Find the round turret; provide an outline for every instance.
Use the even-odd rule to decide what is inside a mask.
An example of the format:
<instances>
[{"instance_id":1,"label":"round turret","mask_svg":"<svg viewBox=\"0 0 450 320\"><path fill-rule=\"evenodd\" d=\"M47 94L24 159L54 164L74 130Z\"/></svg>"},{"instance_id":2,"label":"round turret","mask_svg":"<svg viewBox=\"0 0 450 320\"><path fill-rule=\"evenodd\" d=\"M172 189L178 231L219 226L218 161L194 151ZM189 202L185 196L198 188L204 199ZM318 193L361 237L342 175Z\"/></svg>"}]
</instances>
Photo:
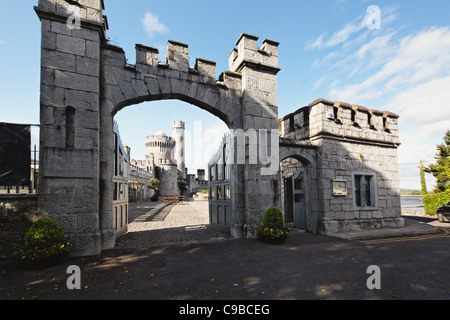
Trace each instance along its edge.
<instances>
[{"instance_id":1,"label":"round turret","mask_svg":"<svg viewBox=\"0 0 450 320\"><path fill-rule=\"evenodd\" d=\"M155 163L157 164L161 162L167 164L172 164L172 158L173 150L175 146L175 141L173 138L169 137L162 131L159 131L154 134L156 135L147 136L145 139L146 150L146 154L153 154Z\"/></svg>"},{"instance_id":2,"label":"round turret","mask_svg":"<svg viewBox=\"0 0 450 320\"><path fill-rule=\"evenodd\" d=\"M172 134L174 141L175 139L174 159L176 163L179 174L180 179L186 179L185 166L185 122L177 120L173 121L173 132Z\"/></svg>"}]
</instances>

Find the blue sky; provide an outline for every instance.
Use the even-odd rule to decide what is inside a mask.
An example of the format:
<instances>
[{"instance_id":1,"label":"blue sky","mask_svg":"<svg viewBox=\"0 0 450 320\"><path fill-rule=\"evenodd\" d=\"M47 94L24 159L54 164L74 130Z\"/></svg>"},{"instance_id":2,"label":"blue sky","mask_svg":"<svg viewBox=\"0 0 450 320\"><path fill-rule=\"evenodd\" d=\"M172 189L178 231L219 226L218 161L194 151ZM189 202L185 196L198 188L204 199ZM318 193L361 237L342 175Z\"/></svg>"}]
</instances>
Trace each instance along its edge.
<instances>
[{"instance_id":1,"label":"blue sky","mask_svg":"<svg viewBox=\"0 0 450 320\"><path fill-rule=\"evenodd\" d=\"M362 105L371 108L391 111L400 115L400 136L402 144L399 150L401 188L420 188L418 169L419 161L433 162L436 150L450 124L450 1L412 1L344 0L294 1L240 0L152 1L134 0L130 1L104 0L110 28L108 36L112 43L125 49L129 63L135 64L135 43L159 48L161 61L165 61L165 47L169 39L189 44L190 64L194 65L196 57L212 60L217 62L217 77L228 68L228 56L240 34L246 32L260 37L259 43L266 38L280 42L279 51L278 100L280 118L320 97ZM2 99L0 106L0 121L39 124L40 22L33 9L37 0L3 1L0 7L0 95ZM170 135L172 119L185 120L192 141L201 141L204 151L202 156L198 158L197 142L193 142L187 151L191 161L190 172L207 160L216 146L224 126L217 118L194 106L178 101L163 101L130 106L119 112L116 117L120 128L123 142L132 147L132 157L144 158L144 137L161 129ZM374 5L380 9L380 28L369 28L366 17L368 8ZM429 190L435 181L429 177ZM194 134L201 127L203 134Z\"/></svg>"}]
</instances>

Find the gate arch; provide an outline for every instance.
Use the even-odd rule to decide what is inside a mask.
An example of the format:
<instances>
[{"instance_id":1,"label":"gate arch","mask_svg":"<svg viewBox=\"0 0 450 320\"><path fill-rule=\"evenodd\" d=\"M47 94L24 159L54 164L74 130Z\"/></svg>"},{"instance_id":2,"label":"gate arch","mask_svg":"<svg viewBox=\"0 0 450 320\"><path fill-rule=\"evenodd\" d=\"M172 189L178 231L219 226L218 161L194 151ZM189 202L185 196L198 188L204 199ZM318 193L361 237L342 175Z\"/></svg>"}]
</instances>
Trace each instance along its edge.
<instances>
[{"instance_id":1,"label":"gate arch","mask_svg":"<svg viewBox=\"0 0 450 320\"><path fill-rule=\"evenodd\" d=\"M70 238L73 245L72 255L79 256L97 254L102 250L113 248L115 244L115 232L112 224L113 128L113 117L121 108L147 101L170 99L178 99L202 108L223 120L230 129L278 131L277 83L279 42L264 40L261 48L257 47L257 37L243 33L229 55L229 70L222 73L217 81L215 62L198 58L193 69L189 66L188 45L174 41L168 40L165 63L159 61L158 50L144 45L136 45L136 65L127 64L124 50L107 42L107 20L103 14L104 0L80 0L76 2L53 0L40 0L35 10L40 18L42 27L41 52L41 121L40 186L38 204L41 214L56 218ZM259 223L265 210L271 206L279 206L279 172L262 173L262 168L268 163L247 163L233 166L233 181L234 189L232 233L238 237L254 233L253 227ZM69 106L74 110L73 120L68 127L66 111ZM79 27L68 24L74 19L78 19ZM66 135L74 137L68 145ZM249 142L244 145L248 153Z\"/></svg>"}]
</instances>

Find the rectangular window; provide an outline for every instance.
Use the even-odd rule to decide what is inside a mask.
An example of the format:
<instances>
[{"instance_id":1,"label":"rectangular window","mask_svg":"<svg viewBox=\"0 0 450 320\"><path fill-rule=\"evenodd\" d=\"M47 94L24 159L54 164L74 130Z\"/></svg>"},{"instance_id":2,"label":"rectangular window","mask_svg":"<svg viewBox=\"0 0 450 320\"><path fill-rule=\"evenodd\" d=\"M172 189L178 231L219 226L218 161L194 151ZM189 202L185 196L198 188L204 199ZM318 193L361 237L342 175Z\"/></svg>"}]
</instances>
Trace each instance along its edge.
<instances>
[{"instance_id":1,"label":"rectangular window","mask_svg":"<svg viewBox=\"0 0 450 320\"><path fill-rule=\"evenodd\" d=\"M375 187L376 183L375 175L355 174L354 177L354 199L356 207L376 207L376 191Z\"/></svg>"},{"instance_id":2,"label":"rectangular window","mask_svg":"<svg viewBox=\"0 0 450 320\"><path fill-rule=\"evenodd\" d=\"M215 190L216 190L214 186L211 186L210 189L210 200L215 200L215 195L216 197Z\"/></svg>"}]
</instances>

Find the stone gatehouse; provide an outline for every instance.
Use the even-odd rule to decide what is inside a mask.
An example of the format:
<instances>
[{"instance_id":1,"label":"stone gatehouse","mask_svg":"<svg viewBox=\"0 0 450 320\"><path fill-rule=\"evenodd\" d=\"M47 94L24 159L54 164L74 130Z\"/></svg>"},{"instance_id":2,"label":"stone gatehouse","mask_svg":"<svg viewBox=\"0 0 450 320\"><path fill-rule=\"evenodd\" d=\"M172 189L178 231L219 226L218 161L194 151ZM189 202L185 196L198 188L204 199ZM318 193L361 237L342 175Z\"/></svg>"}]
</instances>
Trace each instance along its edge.
<instances>
[{"instance_id":1,"label":"stone gatehouse","mask_svg":"<svg viewBox=\"0 0 450 320\"><path fill-rule=\"evenodd\" d=\"M194 105L211 113L227 124L234 142L236 133L242 138L235 148L227 149L233 157L226 157L226 186L221 179L215 181L215 192L221 189L220 201L226 201L226 231L236 237L253 237L266 209L272 206L282 207L287 220L310 231L327 233L366 227L401 226L396 149L398 145L397 115L321 99L281 119L278 115L277 74L281 69L278 64L278 42L266 39L258 46L258 37L243 32L228 55L229 69L216 76L216 62L198 58L194 66L189 66L189 46L169 39L165 60L160 57L157 48L136 44L136 64L128 64L123 49L107 42L108 22L103 14L105 0L40 0L35 10L41 22L40 167L38 205L40 214L55 218L63 227L73 245L72 256L98 255L102 250L114 248L117 233L113 208L114 183L114 116L119 110L147 101L177 99ZM224 211L220 203L216 203L216 215ZM217 219L219 227L223 220Z\"/></svg>"},{"instance_id":2,"label":"stone gatehouse","mask_svg":"<svg viewBox=\"0 0 450 320\"><path fill-rule=\"evenodd\" d=\"M314 232L319 232L328 234L370 228L403 227L405 223L401 215L399 177L397 151L399 145L398 116L390 112L368 109L362 106L319 99L306 106L284 117L279 121L280 139L280 159L282 206L285 213L287 222L293 222L295 226Z\"/></svg>"}]
</instances>

